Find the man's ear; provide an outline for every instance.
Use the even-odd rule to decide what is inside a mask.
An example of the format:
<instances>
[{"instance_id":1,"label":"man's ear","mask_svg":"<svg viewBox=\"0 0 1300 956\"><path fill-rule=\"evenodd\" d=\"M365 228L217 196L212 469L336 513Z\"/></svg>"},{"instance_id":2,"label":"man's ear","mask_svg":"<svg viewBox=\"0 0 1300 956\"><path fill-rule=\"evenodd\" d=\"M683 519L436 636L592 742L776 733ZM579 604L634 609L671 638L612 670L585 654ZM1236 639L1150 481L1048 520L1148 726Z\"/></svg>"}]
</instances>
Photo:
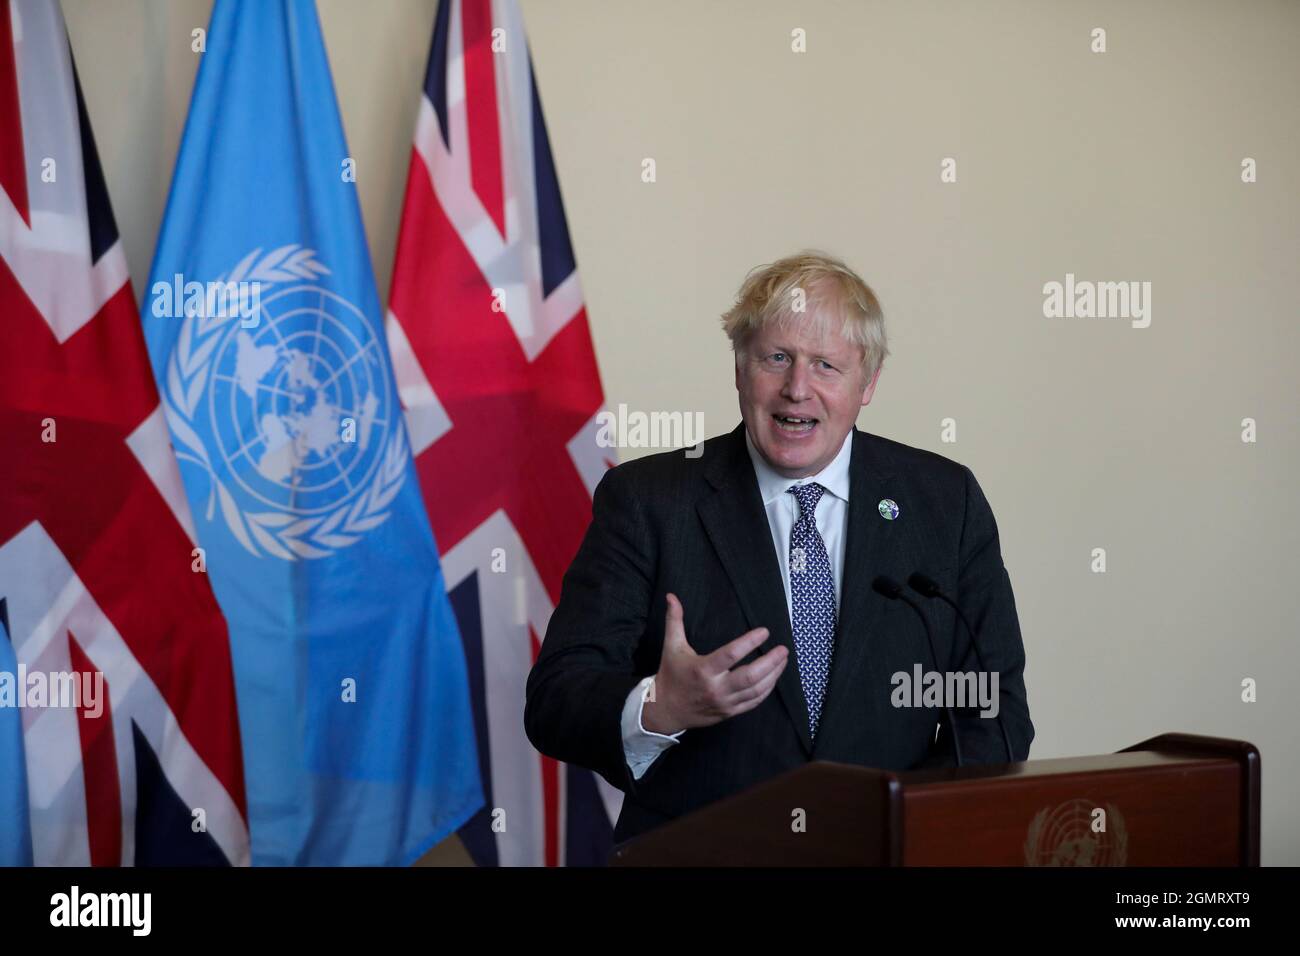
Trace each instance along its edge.
<instances>
[{"instance_id":1,"label":"man's ear","mask_svg":"<svg viewBox=\"0 0 1300 956\"><path fill-rule=\"evenodd\" d=\"M872 379L865 389L861 403L863 407L867 406L870 402L872 398L881 373L884 369L882 364L877 369Z\"/></svg>"},{"instance_id":2,"label":"man's ear","mask_svg":"<svg viewBox=\"0 0 1300 956\"><path fill-rule=\"evenodd\" d=\"M741 387L741 356L739 351L734 352L734 359L735 383L737 391L740 391Z\"/></svg>"}]
</instances>

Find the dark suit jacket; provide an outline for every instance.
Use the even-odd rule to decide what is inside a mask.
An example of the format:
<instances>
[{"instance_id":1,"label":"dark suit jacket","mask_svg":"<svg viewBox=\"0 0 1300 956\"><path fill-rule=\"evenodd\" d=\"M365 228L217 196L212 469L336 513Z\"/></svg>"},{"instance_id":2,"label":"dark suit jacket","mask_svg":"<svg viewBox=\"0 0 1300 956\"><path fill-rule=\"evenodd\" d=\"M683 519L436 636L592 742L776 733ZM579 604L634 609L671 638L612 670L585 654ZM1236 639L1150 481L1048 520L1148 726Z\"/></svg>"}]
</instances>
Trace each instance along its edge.
<instances>
[{"instance_id":1,"label":"dark suit jacket","mask_svg":"<svg viewBox=\"0 0 1300 956\"><path fill-rule=\"evenodd\" d=\"M891 675L902 670L978 670L965 630L945 603L920 598L933 626L940 665L935 668L920 620L909 607L876 594L870 584L881 573L903 582L916 569L925 572L958 601L975 627L987 667L1000 672L1000 705L1017 761L1027 758L1033 734L1023 679L1024 651L1010 582L1002 561L994 516L970 469L948 459L855 429L852 435L848 521L839 622L822 716L814 744L798 673L784 586L742 426L707 441L698 459L675 451L630 461L607 472L594 493L593 521L569 570L526 689L525 729L532 744L544 754L594 770L626 794L614 836L617 842L815 759L891 770L952 762L942 709L893 707ZM625 760L620 719L627 696L641 679L659 669L668 591L683 602L686 638L696 653L707 654L756 626L768 627L771 637L747 662L781 642L791 650L789 660L774 692L755 709L709 727L691 728L635 781ZM996 721L970 709L957 715L964 762L1002 763L1007 758ZM892 498L901 510L897 520L883 520L877 503Z\"/></svg>"}]
</instances>

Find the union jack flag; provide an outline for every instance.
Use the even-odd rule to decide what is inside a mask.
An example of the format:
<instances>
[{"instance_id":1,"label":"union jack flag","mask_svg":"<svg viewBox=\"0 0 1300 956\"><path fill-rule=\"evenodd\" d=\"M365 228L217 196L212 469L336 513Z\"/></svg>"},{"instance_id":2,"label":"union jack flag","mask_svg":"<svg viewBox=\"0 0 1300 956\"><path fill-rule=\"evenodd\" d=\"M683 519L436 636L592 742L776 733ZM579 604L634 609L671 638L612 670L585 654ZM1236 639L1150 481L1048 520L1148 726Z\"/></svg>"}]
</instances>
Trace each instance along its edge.
<instances>
[{"instance_id":1,"label":"union jack flag","mask_svg":"<svg viewBox=\"0 0 1300 956\"><path fill-rule=\"evenodd\" d=\"M24 861L39 865L248 864L249 842L238 720L226 625L205 575L195 571L191 520L152 375L132 289L57 0L0 0L0 434L0 644L21 674L100 680L102 708L32 705L21 711L27 819L0 818L0 846L27 845ZM14 753L0 753L0 764L14 767Z\"/></svg>"},{"instance_id":2,"label":"union jack flag","mask_svg":"<svg viewBox=\"0 0 1300 956\"><path fill-rule=\"evenodd\" d=\"M622 794L592 772L543 757L528 743L523 726L525 684L562 583L591 517L591 494L604 471L614 463L597 444L597 415L604 401L581 289L519 8L514 0L444 0L439 6L416 129L390 297L387 332L424 495L466 648L487 806L459 834L479 865L599 865L607 861Z\"/></svg>"}]
</instances>

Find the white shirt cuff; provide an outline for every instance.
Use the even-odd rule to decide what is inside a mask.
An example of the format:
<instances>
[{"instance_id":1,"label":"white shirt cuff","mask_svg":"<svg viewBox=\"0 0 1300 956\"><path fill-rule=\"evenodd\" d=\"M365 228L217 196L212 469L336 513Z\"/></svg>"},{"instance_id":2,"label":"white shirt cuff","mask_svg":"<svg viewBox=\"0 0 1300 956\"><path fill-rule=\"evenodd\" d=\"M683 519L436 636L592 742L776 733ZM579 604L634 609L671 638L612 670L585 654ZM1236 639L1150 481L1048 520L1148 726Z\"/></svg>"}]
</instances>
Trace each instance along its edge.
<instances>
[{"instance_id":1,"label":"white shirt cuff","mask_svg":"<svg viewBox=\"0 0 1300 956\"><path fill-rule=\"evenodd\" d=\"M622 712L621 726L626 760L635 780L640 779L657 757L677 742L685 730L669 736L646 730L642 723L642 715L646 696L654 679L653 675L643 679L629 694Z\"/></svg>"}]
</instances>

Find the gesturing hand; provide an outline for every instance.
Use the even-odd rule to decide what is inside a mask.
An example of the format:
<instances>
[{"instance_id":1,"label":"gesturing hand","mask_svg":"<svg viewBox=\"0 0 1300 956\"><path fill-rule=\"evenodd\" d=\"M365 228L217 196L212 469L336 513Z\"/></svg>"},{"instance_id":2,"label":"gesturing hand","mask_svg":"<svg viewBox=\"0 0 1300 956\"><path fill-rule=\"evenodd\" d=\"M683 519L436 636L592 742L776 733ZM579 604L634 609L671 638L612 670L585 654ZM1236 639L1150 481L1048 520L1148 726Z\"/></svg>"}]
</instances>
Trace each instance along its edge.
<instances>
[{"instance_id":1,"label":"gesturing hand","mask_svg":"<svg viewBox=\"0 0 1300 956\"><path fill-rule=\"evenodd\" d=\"M699 655L689 645L684 627L682 606L676 596L670 593L667 597L667 612L661 661L654 682L654 698L646 701L642 713L642 725L655 733L672 734L684 729L712 725L757 707L770 693L788 662L788 647L779 645L749 664L732 669L735 665L763 643L769 635L768 629L761 627L749 631L707 655Z\"/></svg>"}]
</instances>

